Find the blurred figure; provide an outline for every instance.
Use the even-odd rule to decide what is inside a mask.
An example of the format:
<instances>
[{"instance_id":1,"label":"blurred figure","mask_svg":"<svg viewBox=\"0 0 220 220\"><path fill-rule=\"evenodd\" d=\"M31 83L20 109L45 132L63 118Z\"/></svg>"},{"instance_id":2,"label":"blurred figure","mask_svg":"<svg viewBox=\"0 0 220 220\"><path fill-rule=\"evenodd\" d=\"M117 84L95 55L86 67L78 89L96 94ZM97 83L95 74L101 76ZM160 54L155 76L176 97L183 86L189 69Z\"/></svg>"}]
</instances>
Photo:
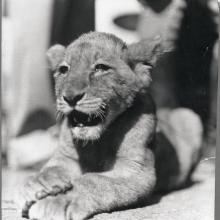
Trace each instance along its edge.
<instances>
[{"instance_id":1,"label":"blurred figure","mask_svg":"<svg viewBox=\"0 0 220 220\"><path fill-rule=\"evenodd\" d=\"M214 46L218 37L216 21L217 21L217 2L212 0L207 1L199 0L194 1L182 0L168 0L164 1L140 0L144 7L140 20L138 29L141 36L143 38L157 34L159 34L172 41L175 48L173 54L169 54L158 66L154 74L152 74L154 83L152 87L152 92L159 107L168 107L172 108L177 106L186 107L192 109L201 116L206 132L208 132L209 128L210 117L216 114L216 107L211 107L216 102L215 98L217 81L213 80L213 76L217 74L215 65L213 61L216 57L213 53Z\"/></svg>"}]
</instances>

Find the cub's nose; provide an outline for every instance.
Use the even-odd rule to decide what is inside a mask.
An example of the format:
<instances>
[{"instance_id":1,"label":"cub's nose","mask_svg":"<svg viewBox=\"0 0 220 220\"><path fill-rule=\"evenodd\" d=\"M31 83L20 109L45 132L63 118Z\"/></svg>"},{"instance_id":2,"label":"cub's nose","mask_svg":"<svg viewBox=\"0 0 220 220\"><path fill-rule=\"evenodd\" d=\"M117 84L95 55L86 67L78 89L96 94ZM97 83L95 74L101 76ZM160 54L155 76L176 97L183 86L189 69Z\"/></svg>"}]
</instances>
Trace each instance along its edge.
<instances>
[{"instance_id":1,"label":"cub's nose","mask_svg":"<svg viewBox=\"0 0 220 220\"><path fill-rule=\"evenodd\" d=\"M71 106L75 106L78 101L82 99L85 94L86 93L81 93L74 96L72 95L70 96L64 95L63 98L65 102L66 102Z\"/></svg>"}]
</instances>

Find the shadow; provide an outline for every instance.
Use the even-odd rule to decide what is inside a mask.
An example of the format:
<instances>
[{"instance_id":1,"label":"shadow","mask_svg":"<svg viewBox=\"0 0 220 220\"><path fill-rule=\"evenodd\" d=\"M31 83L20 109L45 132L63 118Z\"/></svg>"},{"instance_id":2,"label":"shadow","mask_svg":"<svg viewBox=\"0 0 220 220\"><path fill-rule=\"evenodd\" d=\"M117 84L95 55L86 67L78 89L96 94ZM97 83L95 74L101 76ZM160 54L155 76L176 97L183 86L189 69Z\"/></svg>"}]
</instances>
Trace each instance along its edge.
<instances>
[{"instance_id":1,"label":"shadow","mask_svg":"<svg viewBox=\"0 0 220 220\"><path fill-rule=\"evenodd\" d=\"M189 180L184 184L178 187L168 190L154 192L148 199L143 200L136 204L136 206L128 207L131 208L145 208L143 207L154 205L160 203L161 199L165 196L166 196L171 193L174 192L178 191L185 190L195 185L200 184L203 182L201 181L197 181Z\"/></svg>"},{"instance_id":2,"label":"shadow","mask_svg":"<svg viewBox=\"0 0 220 220\"><path fill-rule=\"evenodd\" d=\"M176 187L172 188L174 189L164 190L158 191L153 194L156 196L160 196L162 199L162 197L167 195L173 192L185 190L194 186L202 183L202 181L196 180L197 181L191 180L190 180L186 182L180 186Z\"/></svg>"},{"instance_id":3,"label":"shadow","mask_svg":"<svg viewBox=\"0 0 220 220\"><path fill-rule=\"evenodd\" d=\"M54 115L52 115L46 111L42 109L39 109L35 111L30 113L24 122L17 136L21 136L26 134L37 129L40 129L45 130L49 128L51 126L55 124L55 120L53 116Z\"/></svg>"},{"instance_id":4,"label":"shadow","mask_svg":"<svg viewBox=\"0 0 220 220\"><path fill-rule=\"evenodd\" d=\"M155 191L157 192L168 191L174 188L174 180L177 179L180 173L180 166L178 157L176 151L175 147L168 139L165 135L164 132L157 132L156 137L156 141L154 153L155 155L155 160L156 178L157 176ZM168 127L165 129L169 129Z\"/></svg>"},{"instance_id":5,"label":"shadow","mask_svg":"<svg viewBox=\"0 0 220 220\"><path fill-rule=\"evenodd\" d=\"M177 154L178 149L175 149L175 145L172 144L169 139L166 134L167 131L169 134L169 127L165 127L163 132L157 132L156 137L156 148L154 152L155 154L155 161L156 177L157 177L155 190L154 194L157 195L164 195L174 191L187 189L188 188L200 183L200 181L196 181L191 179L192 174L194 171L198 163L194 163L188 172L188 174L185 178L184 182L179 183L179 178L183 178L181 176L180 163L180 159L178 155Z\"/></svg>"},{"instance_id":6,"label":"shadow","mask_svg":"<svg viewBox=\"0 0 220 220\"><path fill-rule=\"evenodd\" d=\"M175 90L180 106L192 109L201 116L205 128L205 132L207 132L207 128L210 111L210 77L211 73L210 71L213 58L213 47L218 35L217 30L217 26L214 20L212 13L209 8L197 1L193 1L185 0L187 4L187 8L183 12L184 14L176 42L177 47L176 54L174 57L175 71L174 75L176 84Z\"/></svg>"},{"instance_id":7,"label":"shadow","mask_svg":"<svg viewBox=\"0 0 220 220\"><path fill-rule=\"evenodd\" d=\"M127 15L122 15L115 18L113 21L116 25L120 27L131 31L135 31L138 23L139 17L139 15L137 14L125 14Z\"/></svg>"},{"instance_id":8,"label":"shadow","mask_svg":"<svg viewBox=\"0 0 220 220\"><path fill-rule=\"evenodd\" d=\"M143 200L138 204L138 208L144 208L144 207L153 205L158 204L161 200L163 196L164 195L158 194L153 193L148 199Z\"/></svg>"},{"instance_id":9,"label":"shadow","mask_svg":"<svg viewBox=\"0 0 220 220\"><path fill-rule=\"evenodd\" d=\"M168 7L169 5L172 1L173 0L165 0L161 1L157 0L141 0L142 3L147 6L151 8L154 12L159 13L163 11L165 8L166 10L167 5Z\"/></svg>"}]
</instances>

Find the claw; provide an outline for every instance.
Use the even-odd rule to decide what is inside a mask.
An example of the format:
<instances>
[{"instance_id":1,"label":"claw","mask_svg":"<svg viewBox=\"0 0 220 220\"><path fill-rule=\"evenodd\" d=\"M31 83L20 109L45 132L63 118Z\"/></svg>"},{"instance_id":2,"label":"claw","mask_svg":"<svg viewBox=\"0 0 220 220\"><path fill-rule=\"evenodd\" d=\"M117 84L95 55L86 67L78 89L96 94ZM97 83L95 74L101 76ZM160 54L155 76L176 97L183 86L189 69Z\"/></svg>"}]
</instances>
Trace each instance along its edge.
<instances>
[{"instance_id":1,"label":"claw","mask_svg":"<svg viewBox=\"0 0 220 220\"><path fill-rule=\"evenodd\" d=\"M36 202L32 201L30 202L26 202L24 208L22 209L22 213L21 214L23 218L28 218L29 220L29 210L31 206Z\"/></svg>"},{"instance_id":2,"label":"claw","mask_svg":"<svg viewBox=\"0 0 220 220\"><path fill-rule=\"evenodd\" d=\"M46 191L42 190L42 191L36 193L36 198L39 199L45 198L48 193Z\"/></svg>"}]
</instances>

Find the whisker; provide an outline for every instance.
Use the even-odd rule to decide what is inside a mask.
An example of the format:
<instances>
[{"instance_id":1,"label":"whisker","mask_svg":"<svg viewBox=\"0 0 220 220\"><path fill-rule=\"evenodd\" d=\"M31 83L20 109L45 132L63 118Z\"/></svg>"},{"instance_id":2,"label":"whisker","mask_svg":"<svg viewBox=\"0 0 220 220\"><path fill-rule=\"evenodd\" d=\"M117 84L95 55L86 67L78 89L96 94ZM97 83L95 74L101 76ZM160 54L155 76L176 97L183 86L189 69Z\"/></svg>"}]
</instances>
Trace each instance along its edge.
<instances>
[{"instance_id":1,"label":"whisker","mask_svg":"<svg viewBox=\"0 0 220 220\"><path fill-rule=\"evenodd\" d=\"M86 139L81 140L84 142L82 144L83 146L84 147L87 145L89 141Z\"/></svg>"},{"instance_id":2,"label":"whisker","mask_svg":"<svg viewBox=\"0 0 220 220\"><path fill-rule=\"evenodd\" d=\"M56 115L56 120L59 122L63 120L64 116L64 115L61 111L57 110Z\"/></svg>"},{"instance_id":3,"label":"whisker","mask_svg":"<svg viewBox=\"0 0 220 220\"><path fill-rule=\"evenodd\" d=\"M104 120L104 112L100 110L98 111L97 112L98 116L100 117L103 122Z\"/></svg>"}]
</instances>

